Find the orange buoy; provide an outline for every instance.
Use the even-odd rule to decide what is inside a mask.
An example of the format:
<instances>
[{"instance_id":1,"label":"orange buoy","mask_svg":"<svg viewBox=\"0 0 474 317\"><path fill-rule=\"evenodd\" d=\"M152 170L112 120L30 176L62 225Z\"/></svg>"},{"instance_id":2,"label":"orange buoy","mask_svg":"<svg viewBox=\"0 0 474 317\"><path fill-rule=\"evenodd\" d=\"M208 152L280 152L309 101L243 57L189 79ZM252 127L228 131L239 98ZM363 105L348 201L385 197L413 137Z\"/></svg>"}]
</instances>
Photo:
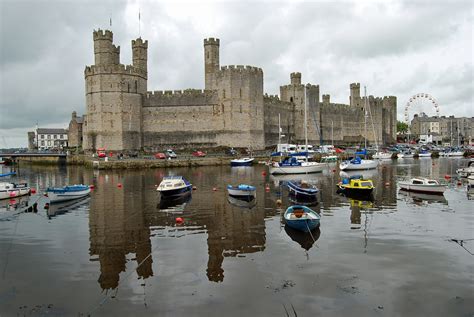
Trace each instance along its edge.
<instances>
[{"instance_id":1,"label":"orange buoy","mask_svg":"<svg viewBox=\"0 0 474 317\"><path fill-rule=\"evenodd\" d=\"M120 184L119 182L117 185L118 188L121 188L122 186L121 182Z\"/></svg>"},{"instance_id":2,"label":"orange buoy","mask_svg":"<svg viewBox=\"0 0 474 317\"><path fill-rule=\"evenodd\" d=\"M35 194L36 193L36 189L35 188L31 188L30 191L30 193Z\"/></svg>"},{"instance_id":3,"label":"orange buoy","mask_svg":"<svg viewBox=\"0 0 474 317\"><path fill-rule=\"evenodd\" d=\"M177 224L182 224L184 222L183 218L179 217L178 216L175 220Z\"/></svg>"}]
</instances>

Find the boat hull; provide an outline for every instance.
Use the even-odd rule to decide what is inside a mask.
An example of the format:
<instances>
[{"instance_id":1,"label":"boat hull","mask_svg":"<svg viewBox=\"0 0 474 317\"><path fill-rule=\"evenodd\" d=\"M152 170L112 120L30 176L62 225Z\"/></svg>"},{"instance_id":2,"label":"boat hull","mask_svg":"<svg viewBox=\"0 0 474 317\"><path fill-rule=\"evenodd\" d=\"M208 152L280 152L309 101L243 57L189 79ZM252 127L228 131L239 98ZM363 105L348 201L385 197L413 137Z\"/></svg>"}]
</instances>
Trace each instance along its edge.
<instances>
[{"instance_id":1,"label":"boat hull","mask_svg":"<svg viewBox=\"0 0 474 317\"><path fill-rule=\"evenodd\" d=\"M361 164L356 164L348 162L347 161L340 164L340 170L361 170L374 169L378 166L378 162L373 160L361 160Z\"/></svg>"},{"instance_id":2,"label":"boat hull","mask_svg":"<svg viewBox=\"0 0 474 317\"><path fill-rule=\"evenodd\" d=\"M347 197L354 198L369 198L371 197L373 192L373 188L362 188L358 189L343 187L345 186L338 185L338 189L337 192Z\"/></svg>"},{"instance_id":3,"label":"boat hull","mask_svg":"<svg viewBox=\"0 0 474 317\"><path fill-rule=\"evenodd\" d=\"M254 160L253 158L251 159L243 159L231 160L231 166L251 166L253 164Z\"/></svg>"},{"instance_id":4,"label":"boat hull","mask_svg":"<svg viewBox=\"0 0 474 317\"><path fill-rule=\"evenodd\" d=\"M446 188L444 185L431 185L411 184L402 182L400 183L399 183L401 190L411 191L415 192L424 193L435 194L442 195L444 192Z\"/></svg>"},{"instance_id":5,"label":"boat hull","mask_svg":"<svg viewBox=\"0 0 474 317\"><path fill-rule=\"evenodd\" d=\"M176 199L182 196L189 194L192 190L192 185L190 184L183 187L170 189L168 190L161 190L160 193L162 199Z\"/></svg>"},{"instance_id":6,"label":"boat hull","mask_svg":"<svg viewBox=\"0 0 474 317\"><path fill-rule=\"evenodd\" d=\"M296 198L306 200L313 200L317 198L318 190L314 188L302 188L298 186L299 185L291 181L290 180L287 184L290 195L292 195Z\"/></svg>"},{"instance_id":7,"label":"boat hull","mask_svg":"<svg viewBox=\"0 0 474 317\"><path fill-rule=\"evenodd\" d=\"M277 164L270 167L269 170L270 174L276 175L291 174L300 174L317 173L322 172L325 166L324 164L316 163L312 162L306 163L306 162L299 166L280 166Z\"/></svg>"},{"instance_id":8,"label":"boat hull","mask_svg":"<svg viewBox=\"0 0 474 317\"><path fill-rule=\"evenodd\" d=\"M228 192L229 196L239 199L243 200L247 200L249 201L255 199L256 195L256 190L242 191L244 190L234 189L228 189Z\"/></svg>"},{"instance_id":9,"label":"boat hull","mask_svg":"<svg viewBox=\"0 0 474 317\"><path fill-rule=\"evenodd\" d=\"M66 192L61 192L47 191L47 194L50 200L50 203L55 203L67 201L82 198L90 194L90 188L86 188L88 189L82 191Z\"/></svg>"},{"instance_id":10,"label":"boat hull","mask_svg":"<svg viewBox=\"0 0 474 317\"><path fill-rule=\"evenodd\" d=\"M392 154L390 153L377 153L373 155L374 160L375 159L388 160L392 159Z\"/></svg>"},{"instance_id":11,"label":"boat hull","mask_svg":"<svg viewBox=\"0 0 474 317\"><path fill-rule=\"evenodd\" d=\"M2 190L0 190L0 199L9 199L26 195L30 194L30 188L28 187L24 187L26 188L17 188Z\"/></svg>"}]
</instances>

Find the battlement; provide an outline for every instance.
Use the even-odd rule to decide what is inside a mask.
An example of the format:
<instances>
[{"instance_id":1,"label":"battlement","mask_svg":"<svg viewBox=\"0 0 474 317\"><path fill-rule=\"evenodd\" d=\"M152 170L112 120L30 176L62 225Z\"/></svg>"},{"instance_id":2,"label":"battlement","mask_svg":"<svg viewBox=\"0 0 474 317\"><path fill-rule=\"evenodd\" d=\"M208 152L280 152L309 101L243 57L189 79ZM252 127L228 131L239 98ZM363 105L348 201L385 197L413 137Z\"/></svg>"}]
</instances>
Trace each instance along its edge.
<instances>
[{"instance_id":1,"label":"battlement","mask_svg":"<svg viewBox=\"0 0 474 317\"><path fill-rule=\"evenodd\" d=\"M360 89L360 83L351 83L350 85L350 89Z\"/></svg>"},{"instance_id":2,"label":"battlement","mask_svg":"<svg viewBox=\"0 0 474 317\"><path fill-rule=\"evenodd\" d=\"M267 100L276 101L280 101L280 99L278 95L269 95L266 93L265 92L264 99Z\"/></svg>"},{"instance_id":3,"label":"battlement","mask_svg":"<svg viewBox=\"0 0 474 317\"><path fill-rule=\"evenodd\" d=\"M214 95L216 92L215 90L211 90L191 89L186 89L184 90L164 90L148 91L146 97L148 98L164 96L171 97L180 96L184 96L193 97Z\"/></svg>"},{"instance_id":4,"label":"battlement","mask_svg":"<svg viewBox=\"0 0 474 317\"><path fill-rule=\"evenodd\" d=\"M93 40L108 40L113 41L113 33L109 30L105 30L98 29L96 32L94 29L93 34Z\"/></svg>"},{"instance_id":5,"label":"battlement","mask_svg":"<svg viewBox=\"0 0 474 317\"><path fill-rule=\"evenodd\" d=\"M239 72L258 73L263 73L263 70L260 68L247 65L246 66L242 65L229 65L225 66L222 66L220 69L221 72Z\"/></svg>"},{"instance_id":6,"label":"battlement","mask_svg":"<svg viewBox=\"0 0 474 317\"><path fill-rule=\"evenodd\" d=\"M146 78L146 72L131 65L117 64L115 65L96 65L86 66L84 72L85 77L101 74L119 74L134 75Z\"/></svg>"},{"instance_id":7,"label":"battlement","mask_svg":"<svg viewBox=\"0 0 474 317\"><path fill-rule=\"evenodd\" d=\"M307 83L306 85L306 89L308 90L319 89L319 85L315 85Z\"/></svg>"},{"instance_id":8,"label":"battlement","mask_svg":"<svg viewBox=\"0 0 474 317\"><path fill-rule=\"evenodd\" d=\"M299 72L294 72L290 74L290 80L291 84L296 85L301 84L301 73Z\"/></svg>"},{"instance_id":9,"label":"battlement","mask_svg":"<svg viewBox=\"0 0 474 317\"><path fill-rule=\"evenodd\" d=\"M139 38L135 39L137 40L133 40L131 41L132 45L132 49L134 47L136 47L148 48L148 42L147 40L143 41L141 37Z\"/></svg>"},{"instance_id":10,"label":"battlement","mask_svg":"<svg viewBox=\"0 0 474 317\"><path fill-rule=\"evenodd\" d=\"M204 45L215 45L219 46L220 44L220 40L217 38L207 38L209 39L204 39Z\"/></svg>"}]
</instances>

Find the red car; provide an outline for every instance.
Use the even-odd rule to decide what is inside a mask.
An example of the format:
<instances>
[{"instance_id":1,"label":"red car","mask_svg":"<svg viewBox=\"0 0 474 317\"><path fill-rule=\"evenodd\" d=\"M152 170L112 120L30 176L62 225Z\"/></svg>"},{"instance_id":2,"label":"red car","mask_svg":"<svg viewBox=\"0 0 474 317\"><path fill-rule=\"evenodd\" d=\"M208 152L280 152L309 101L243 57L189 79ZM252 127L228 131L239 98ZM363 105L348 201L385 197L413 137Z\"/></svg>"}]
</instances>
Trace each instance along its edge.
<instances>
[{"instance_id":1,"label":"red car","mask_svg":"<svg viewBox=\"0 0 474 317\"><path fill-rule=\"evenodd\" d=\"M344 150L339 148L335 148L335 152L338 153L344 153Z\"/></svg>"},{"instance_id":2,"label":"red car","mask_svg":"<svg viewBox=\"0 0 474 317\"><path fill-rule=\"evenodd\" d=\"M166 159L166 155L163 153L157 153L153 156L157 159Z\"/></svg>"},{"instance_id":3,"label":"red car","mask_svg":"<svg viewBox=\"0 0 474 317\"><path fill-rule=\"evenodd\" d=\"M206 155L207 154L201 151L196 151L192 153L193 156L200 157L205 157Z\"/></svg>"}]
</instances>

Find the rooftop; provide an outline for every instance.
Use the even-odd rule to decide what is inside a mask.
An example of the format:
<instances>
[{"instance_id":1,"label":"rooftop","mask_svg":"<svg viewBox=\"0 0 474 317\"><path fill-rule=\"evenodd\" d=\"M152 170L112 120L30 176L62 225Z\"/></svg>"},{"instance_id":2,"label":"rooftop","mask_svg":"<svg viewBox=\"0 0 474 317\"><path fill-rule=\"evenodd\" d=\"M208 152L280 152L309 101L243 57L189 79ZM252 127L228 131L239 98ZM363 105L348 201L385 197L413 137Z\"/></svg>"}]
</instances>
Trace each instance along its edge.
<instances>
[{"instance_id":1,"label":"rooftop","mask_svg":"<svg viewBox=\"0 0 474 317\"><path fill-rule=\"evenodd\" d=\"M67 130L66 129L58 128L38 128L37 131L38 134L67 134Z\"/></svg>"}]
</instances>

